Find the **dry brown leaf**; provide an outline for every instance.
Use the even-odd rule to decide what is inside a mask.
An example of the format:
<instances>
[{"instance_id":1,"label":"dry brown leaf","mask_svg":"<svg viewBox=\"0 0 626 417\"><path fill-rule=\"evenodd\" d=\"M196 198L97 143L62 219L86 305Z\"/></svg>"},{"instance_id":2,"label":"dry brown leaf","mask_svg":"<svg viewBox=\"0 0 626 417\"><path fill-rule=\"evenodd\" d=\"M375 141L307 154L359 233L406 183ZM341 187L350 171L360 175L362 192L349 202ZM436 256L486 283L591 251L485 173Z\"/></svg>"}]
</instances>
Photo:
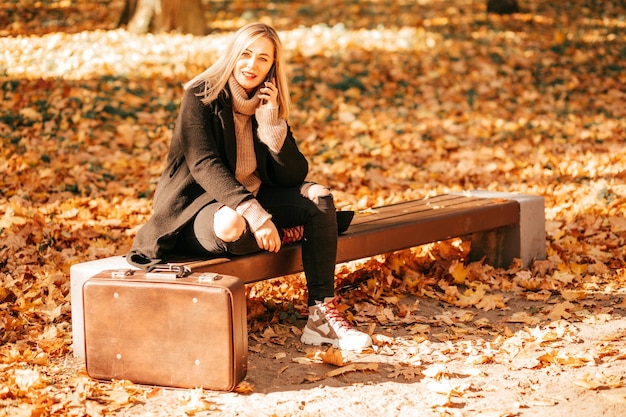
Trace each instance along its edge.
<instances>
[{"instance_id":1,"label":"dry brown leaf","mask_svg":"<svg viewBox=\"0 0 626 417\"><path fill-rule=\"evenodd\" d=\"M402 376L405 381L411 381L417 378L420 374L419 369L411 366L398 365L394 365L394 370L387 377L396 379Z\"/></svg>"},{"instance_id":2,"label":"dry brown leaf","mask_svg":"<svg viewBox=\"0 0 626 417\"><path fill-rule=\"evenodd\" d=\"M622 310L626 310L626 297L625 297L623 298L622 298L621 302L615 305L615 308L622 309Z\"/></svg>"},{"instance_id":3,"label":"dry brown leaf","mask_svg":"<svg viewBox=\"0 0 626 417\"><path fill-rule=\"evenodd\" d=\"M385 335L379 334L374 334L370 337L372 337L372 341L375 346L390 346L394 344L395 340L393 337Z\"/></svg>"},{"instance_id":4,"label":"dry brown leaf","mask_svg":"<svg viewBox=\"0 0 626 417\"><path fill-rule=\"evenodd\" d=\"M475 306L480 309L487 311L505 308L506 304L501 294L493 294L489 295L485 295Z\"/></svg>"},{"instance_id":5,"label":"dry brown leaf","mask_svg":"<svg viewBox=\"0 0 626 417\"><path fill-rule=\"evenodd\" d=\"M250 394L254 392L254 385L251 383L247 381L241 381L234 389L233 391L239 394Z\"/></svg>"},{"instance_id":6,"label":"dry brown leaf","mask_svg":"<svg viewBox=\"0 0 626 417\"><path fill-rule=\"evenodd\" d=\"M602 337L601 341L620 341L626 339L626 329L622 329L615 332Z\"/></svg>"},{"instance_id":7,"label":"dry brown leaf","mask_svg":"<svg viewBox=\"0 0 626 417\"><path fill-rule=\"evenodd\" d=\"M576 307L572 303L568 302L563 302L555 305L547 315L550 319L555 320L566 319L572 316L572 312Z\"/></svg>"},{"instance_id":8,"label":"dry brown leaf","mask_svg":"<svg viewBox=\"0 0 626 417\"><path fill-rule=\"evenodd\" d=\"M534 292L530 292L526 293L526 299L530 301L546 301L551 297L551 293L549 291L545 290L540 290L542 291Z\"/></svg>"},{"instance_id":9,"label":"dry brown leaf","mask_svg":"<svg viewBox=\"0 0 626 417\"><path fill-rule=\"evenodd\" d=\"M347 364L343 356L342 351L331 346L328 350L320 354L319 357L323 363L334 365L339 367L343 366Z\"/></svg>"},{"instance_id":10,"label":"dry brown leaf","mask_svg":"<svg viewBox=\"0 0 626 417\"><path fill-rule=\"evenodd\" d=\"M610 392L602 392L601 395L608 400L613 403L624 404L626 403L626 394L622 393L613 392L609 391Z\"/></svg>"},{"instance_id":11,"label":"dry brown leaf","mask_svg":"<svg viewBox=\"0 0 626 417\"><path fill-rule=\"evenodd\" d=\"M574 356L575 355L564 354L558 351L554 350L538 357L537 359L543 363L547 363L560 365L574 368L578 368L586 365L590 361L587 358Z\"/></svg>"},{"instance_id":12,"label":"dry brown leaf","mask_svg":"<svg viewBox=\"0 0 626 417\"><path fill-rule=\"evenodd\" d=\"M358 371L378 371L378 367L379 367L378 363L352 363L330 371L326 373L326 377L333 377L345 374L346 373Z\"/></svg>"},{"instance_id":13,"label":"dry brown leaf","mask_svg":"<svg viewBox=\"0 0 626 417\"><path fill-rule=\"evenodd\" d=\"M448 377L448 373L445 366L441 364L436 364L425 368L420 372L425 376L438 380Z\"/></svg>"},{"instance_id":14,"label":"dry brown leaf","mask_svg":"<svg viewBox=\"0 0 626 417\"><path fill-rule=\"evenodd\" d=\"M593 375L588 373L581 378L575 380L574 383L582 387L592 390L596 390L606 388L612 389L619 388L624 386L624 376L620 375L613 375L597 374Z\"/></svg>"},{"instance_id":15,"label":"dry brown leaf","mask_svg":"<svg viewBox=\"0 0 626 417\"><path fill-rule=\"evenodd\" d=\"M523 312L517 312L506 318L507 322L514 323L522 323L530 325L538 325L542 320L538 317L529 315L527 312L521 311Z\"/></svg>"},{"instance_id":16,"label":"dry brown leaf","mask_svg":"<svg viewBox=\"0 0 626 417\"><path fill-rule=\"evenodd\" d=\"M534 406L545 407L554 406L558 404L559 404L559 400L555 398L553 398L542 396L535 396L526 401L526 403L530 406Z\"/></svg>"},{"instance_id":17,"label":"dry brown leaf","mask_svg":"<svg viewBox=\"0 0 626 417\"><path fill-rule=\"evenodd\" d=\"M427 389L441 396L435 397L430 396L429 399L431 406L448 406L453 404L452 397L462 397L473 388L471 383L460 383L456 381L452 381L447 379L441 379L443 380L429 381L426 385Z\"/></svg>"},{"instance_id":18,"label":"dry brown leaf","mask_svg":"<svg viewBox=\"0 0 626 417\"><path fill-rule=\"evenodd\" d=\"M216 403L207 399L201 389L192 389L179 393L178 400L180 408L186 415L190 415L192 416L198 413L209 411L220 411Z\"/></svg>"},{"instance_id":19,"label":"dry brown leaf","mask_svg":"<svg viewBox=\"0 0 626 417\"><path fill-rule=\"evenodd\" d=\"M565 289L560 292L562 297L567 301L576 301L583 300L588 297L588 292L583 290L567 290Z\"/></svg>"},{"instance_id":20,"label":"dry brown leaf","mask_svg":"<svg viewBox=\"0 0 626 417\"><path fill-rule=\"evenodd\" d=\"M21 391L25 393L32 389L39 388L45 385L45 381L43 379L41 374L35 369L14 369L11 376L13 382L20 392Z\"/></svg>"},{"instance_id":21,"label":"dry brown leaf","mask_svg":"<svg viewBox=\"0 0 626 417\"><path fill-rule=\"evenodd\" d=\"M318 382L326 378L327 377L323 375L309 374L310 375L306 375L303 380L302 383L313 383Z\"/></svg>"},{"instance_id":22,"label":"dry brown leaf","mask_svg":"<svg viewBox=\"0 0 626 417\"><path fill-rule=\"evenodd\" d=\"M413 325L408 327L407 329L409 333L413 335L418 334L426 334L430 333L431 329L431 325L421 324L415 324Z\"/></svg>"},{"instance_id":23,"label":"dry brown leaf","mask_svg":"<svg viewBox=\"0 0 626 417\"><path fill-rule=\"evenodd\" d=\"M292 362L299 364L303 364L304 365L313 363L316 361L311 357L294 357L293 359L292 357Z\"/></svg>"}]
</instances>

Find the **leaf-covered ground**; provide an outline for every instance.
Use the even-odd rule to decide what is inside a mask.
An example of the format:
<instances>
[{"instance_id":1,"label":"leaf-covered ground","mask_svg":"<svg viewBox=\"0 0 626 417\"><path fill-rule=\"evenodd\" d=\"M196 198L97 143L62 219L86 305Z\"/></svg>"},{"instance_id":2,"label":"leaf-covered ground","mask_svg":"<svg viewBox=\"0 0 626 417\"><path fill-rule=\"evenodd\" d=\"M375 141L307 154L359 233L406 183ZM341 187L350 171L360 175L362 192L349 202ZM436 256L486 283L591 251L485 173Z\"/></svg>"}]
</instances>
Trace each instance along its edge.
<instances>
[{"instance_id":1,"label":"leaf-covered ground","mask_svg":"<svg viewBox=\"0 0 626 417\"><path fill-rule=\"evenodd\" d=\"M484 1L205 1L210 33L205 37L166 34L137 36L115 28L121 1L40 2L17 0L0 4L0 415L20 416L67 415L295 415L552 416L622 415L626 402L626 217L626 152L626 3L585 0L569 2L520 1L526 12L504 17L485 14ZM453 191L476 189L530 193L545 197L548 259L498 270L481 263L466 263L467 244L454 240L337 267L337 285L349 318L375 336L376 348L361 355L342 355L325 348L311 349L298 343L306 295L301 274L249 286L250 372L236 394L143 387L124 380L106 384L89 379L72 355L69 268L76 263L126 252L138 227L150 216L152 194L165 157L181 94L181 84L212 62L232 30L259 19L279 28L288 53L295 111L290 122L312 166L311 179L332 186L339 206L356 210Z\"/></svg>"}]
</instances>

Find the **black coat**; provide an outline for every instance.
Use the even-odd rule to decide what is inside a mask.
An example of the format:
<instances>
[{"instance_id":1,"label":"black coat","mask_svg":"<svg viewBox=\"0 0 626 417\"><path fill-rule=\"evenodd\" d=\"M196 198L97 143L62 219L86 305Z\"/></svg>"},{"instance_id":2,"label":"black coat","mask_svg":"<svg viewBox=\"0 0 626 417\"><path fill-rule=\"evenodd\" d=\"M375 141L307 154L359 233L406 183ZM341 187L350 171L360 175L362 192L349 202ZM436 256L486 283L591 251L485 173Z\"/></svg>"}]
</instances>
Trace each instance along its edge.
<instances>
[{"instance_id":1,"label":"black coat","mask_svg":"<svg viewBox=\"0 0 626 417\"><path fill-rule=\"evenodd\" d=\"M139 229L132 248L127 258L132 264L146 268L163 261L175 251L177 233L207 204L217 201L233 209L242 202L255 197L235 179L235 172L237 149L232 104L228 87L212 103L205 105L195 93L202 91L203 85L186 91L183 97L170 146L166 167L158 183L154 197L154 212L148 222ZM292 187L303 183L308 173L308 162L297 146L289 126L282 149L275 154L257 138L257 122L253 115L252 124L258 174L263 184L279 187Z\"/></svg>"}]
</instances>

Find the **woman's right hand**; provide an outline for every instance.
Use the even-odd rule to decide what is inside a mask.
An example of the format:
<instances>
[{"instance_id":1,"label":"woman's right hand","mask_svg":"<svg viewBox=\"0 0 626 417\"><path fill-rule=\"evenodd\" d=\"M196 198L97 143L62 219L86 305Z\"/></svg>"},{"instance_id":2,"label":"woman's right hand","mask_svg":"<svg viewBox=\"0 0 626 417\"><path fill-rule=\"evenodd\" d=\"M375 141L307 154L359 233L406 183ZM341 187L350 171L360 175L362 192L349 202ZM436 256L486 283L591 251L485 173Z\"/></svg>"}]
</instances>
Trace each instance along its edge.
<instances>
[{"instance_id":1,"label":"woman's right hand","mask_svg":"<svg viewBox=\"0 0 626 417\"><path fill-rule=\"evenodd\" d=\"M259 247L270 252L279 252L281 245L281 239L277 229L271 219L268 219L265 223L254 232L255 239Z\"/></svg>"},{"instance_id":2,"label":"woman's right hand","mask_svg":"<svg viewBox=\"0 0 626 417\"><path fill-rule=\"evenodd\" d=\"M271 108L278 107L277 99L278 95L278 91L276 86L273 82L265 81L260 91L261 104L267 106Z\"/></svg>"}]
</instances>

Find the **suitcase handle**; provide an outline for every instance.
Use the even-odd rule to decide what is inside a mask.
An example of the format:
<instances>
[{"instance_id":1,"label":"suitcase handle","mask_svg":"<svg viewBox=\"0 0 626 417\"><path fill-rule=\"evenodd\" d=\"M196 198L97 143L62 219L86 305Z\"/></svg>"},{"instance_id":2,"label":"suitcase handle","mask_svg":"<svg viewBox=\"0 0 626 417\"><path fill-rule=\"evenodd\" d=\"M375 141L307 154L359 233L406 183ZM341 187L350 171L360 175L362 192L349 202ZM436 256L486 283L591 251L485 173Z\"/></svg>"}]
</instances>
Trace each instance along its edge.
<instances>
[{"instance_id":1,"label":"suitcase handle","mask_svg":"<svg viewBox=\"0 0 626 417\"><path fill-rule=\"evenodd\" d=\"M176 278L180 278L184 277L192 271L187 267L183 265L167 264L158 264L150 267L147 271L149 273L164 273L162 272L170 273L174 273Z\"/></svg>"}]
</instances>

